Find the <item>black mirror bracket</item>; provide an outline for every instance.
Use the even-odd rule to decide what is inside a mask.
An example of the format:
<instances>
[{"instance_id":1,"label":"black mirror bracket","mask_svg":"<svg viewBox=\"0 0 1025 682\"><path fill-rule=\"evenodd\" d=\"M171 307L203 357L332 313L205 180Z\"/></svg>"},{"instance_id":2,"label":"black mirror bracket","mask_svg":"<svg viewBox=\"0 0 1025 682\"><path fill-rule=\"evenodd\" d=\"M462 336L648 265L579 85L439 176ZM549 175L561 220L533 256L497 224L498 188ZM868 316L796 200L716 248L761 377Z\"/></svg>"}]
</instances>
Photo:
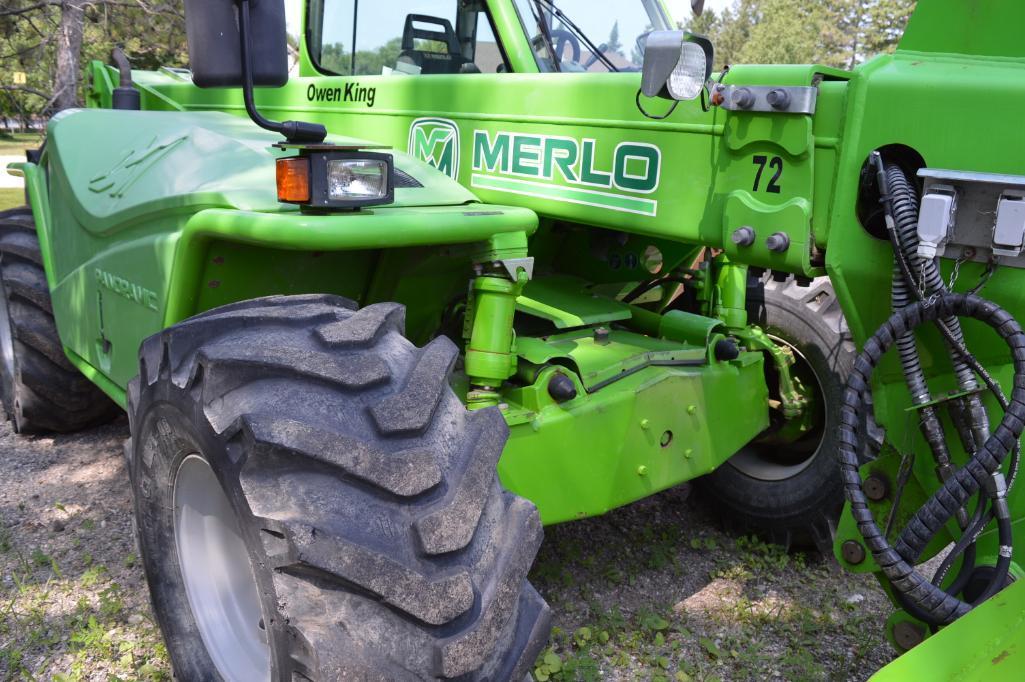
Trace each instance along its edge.
<instances>
[{"instance_id":1,"label":"black mirror bracket","mask_svg":"<svg viewBox=\"0 0 1025 682\"><path fill-rule=\"evenodd\" d=\"M251 29L249 12L250 6L249 0L237 0L239 12L239 29L243 95L246 110L250 118L261 128L282 134L289 143L320 143L325 139L327 132L323 125L308 122L294 121L276 122L268 119L258 112L254 100L254 82L252 70L251 49L250 41Z\"/></svg>"}]
</instances>

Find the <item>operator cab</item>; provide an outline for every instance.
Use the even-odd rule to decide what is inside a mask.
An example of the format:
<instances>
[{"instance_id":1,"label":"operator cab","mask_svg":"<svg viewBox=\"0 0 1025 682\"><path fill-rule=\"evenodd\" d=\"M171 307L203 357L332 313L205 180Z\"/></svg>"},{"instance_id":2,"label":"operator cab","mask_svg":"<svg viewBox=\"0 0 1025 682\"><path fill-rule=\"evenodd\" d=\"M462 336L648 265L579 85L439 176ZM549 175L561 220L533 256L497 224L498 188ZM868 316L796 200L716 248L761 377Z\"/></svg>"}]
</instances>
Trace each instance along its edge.
<instances>
[{"instance_id":1,"label":"operator cab","mask_svg":"<svg viewBox=\"0 0 1025 682\"><path fill-rule=\"evenodd\" d=\"M323 73L342 76L474 74L520 71L599 73L641 71L646 39L651 32L671 29L674 24L659 0L633 0L611 3L596 3L591 0L512 0L510 9L518 21L505 23L516 27L512 35L499 35L492 13L500 11L483 0L379 0L372 2L353 0L308 0L306 41L312 63ZM513 52L532 55L534 63L514 69L507 56Z\"/></svg>"},{"instance_id":2,"label":"operator cab","mask_svg":"<svg viewBox=\"0 0 1025 682\"><path fill-rule=\"evenodd\" d=\"M311 0L308 4L307 35L310 57L319 70L330 75L359 76L390 75L403 76L494 73L508 70L507 61L498 41L486 3L482 0L380 0L375 3L355 0Z\"/></svg>"}]
</instances>

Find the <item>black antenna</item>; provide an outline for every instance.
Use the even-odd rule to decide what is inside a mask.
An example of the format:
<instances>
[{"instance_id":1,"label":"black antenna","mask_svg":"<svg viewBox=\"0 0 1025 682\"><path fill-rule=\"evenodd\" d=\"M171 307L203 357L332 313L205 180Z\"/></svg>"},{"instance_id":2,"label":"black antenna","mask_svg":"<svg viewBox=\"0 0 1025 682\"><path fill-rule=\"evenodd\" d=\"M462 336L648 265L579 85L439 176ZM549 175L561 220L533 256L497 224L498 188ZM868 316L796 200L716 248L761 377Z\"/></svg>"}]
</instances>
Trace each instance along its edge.
<instances>
[{"instance_id":1,"label":"black antenna","mask_svg":"<svg viewBox=\"0 0 1025 682\"><path fill-rule=\"evenodd\" d=\"M249 0L237 0L239 4L239 29L241 48L241 65L243 80L243 94L246 110L250 118L260 127L283 135L289 143L322 143L327 133L326 128L320 124L297 121L274 122L262 116L256 108L253 95L254 89L251 58Z\"/></svg>"}]
</instances>

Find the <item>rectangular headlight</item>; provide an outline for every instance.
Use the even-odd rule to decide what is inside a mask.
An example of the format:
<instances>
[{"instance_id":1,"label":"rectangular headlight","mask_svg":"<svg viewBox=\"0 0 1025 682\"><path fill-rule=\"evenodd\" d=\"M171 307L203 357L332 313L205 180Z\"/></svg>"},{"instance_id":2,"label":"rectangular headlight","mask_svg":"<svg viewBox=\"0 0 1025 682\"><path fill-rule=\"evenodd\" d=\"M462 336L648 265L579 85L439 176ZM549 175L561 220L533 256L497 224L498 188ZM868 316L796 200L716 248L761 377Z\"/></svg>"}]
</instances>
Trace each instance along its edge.
<instances>
[{"instance_id":1,"label":"rectangular headlight","mask_svg":"<svg viewBox=\"0 0 1025 682\"><path fill-rule=\"evenodd\" d=\"M389 188L389 165L385 160L363 159L355 158L353 159L336 159L327 161L327 187L329 200L335 201L364 200L375 200L386 196Z\"/></svg>"},{"instance_id":2,"label":"rectangular headlight","mask_svg":"<svg viewBox=\"0 0 1025 682\"><path fill-rule=\"evenodd\" d=\"M392 203L394 199L393 170L393 157L389 154L358 151L320 151L308 153L310 168L310 200L306 205L317 208L357 208Z\"/></svg>"}]
</instances>

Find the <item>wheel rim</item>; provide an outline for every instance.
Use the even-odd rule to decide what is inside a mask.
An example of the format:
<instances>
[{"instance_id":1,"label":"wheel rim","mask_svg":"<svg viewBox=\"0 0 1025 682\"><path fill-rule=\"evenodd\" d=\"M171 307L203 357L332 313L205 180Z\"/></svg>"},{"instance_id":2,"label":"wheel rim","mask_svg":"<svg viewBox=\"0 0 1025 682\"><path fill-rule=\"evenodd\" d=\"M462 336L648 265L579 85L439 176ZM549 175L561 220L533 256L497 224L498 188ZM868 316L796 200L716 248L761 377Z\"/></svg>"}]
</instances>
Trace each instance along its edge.
<instances>
[{"instance_id":1,"label":"wheel rim","mask_svg":"<svg viewBox=\"0 0 1025 682\"><path fill-rule=\"evenodd\" d=\"M7 302L7 293L0 283L0 373L0 397L9 417L15 420L14 424L16 429L16 406L14 402L14 339L10 325L10 313Z\"/></svg>"},{"instance_id":2,"label":"wheel rim","mask_svg":"<svg viewBox=\"0 0 1025 682\"><path fill-rule=\"evenodd\" d=\"M8 304L5 291L0 286L0 367L4 373L4 376L13 379L14 375L14 353L9 311Z\"/></svg>"},{"instance_id":3,"label":"wheel rim","mask_svg":"<svg viewBox=\"0 0 1025 682\"><path fill-rule=\"evenodd\" d=\"M259 591L238 522L226 495L207 461L198 455L189 455L182 462L175 476L174 491L174 529L180 569L191 609L205 646L222 678L229 682L245 682L253 680L269 680L270 655L263 623Z\"/></svg>"},{"instance_id":4,"label":"wheel rim","mask_svg":"<svg viewBox=\"0 0 1025 682\"><path fill-rule=\"evenodd\" d=\"M812 399L809 409L817 410L815 421L816 426L805 436L793 442L783 442L773 436L779 432L778 424L734 455L728 463L745 475L758 480L769 482L778 482L797 476L808 468L820 453L827 424L824 395L822 381L811 364L799 349L785 339L769 334L774 341L788 347L794 353L795 363L791 369L811 389Z\"/></svg>"}]
</instances>

